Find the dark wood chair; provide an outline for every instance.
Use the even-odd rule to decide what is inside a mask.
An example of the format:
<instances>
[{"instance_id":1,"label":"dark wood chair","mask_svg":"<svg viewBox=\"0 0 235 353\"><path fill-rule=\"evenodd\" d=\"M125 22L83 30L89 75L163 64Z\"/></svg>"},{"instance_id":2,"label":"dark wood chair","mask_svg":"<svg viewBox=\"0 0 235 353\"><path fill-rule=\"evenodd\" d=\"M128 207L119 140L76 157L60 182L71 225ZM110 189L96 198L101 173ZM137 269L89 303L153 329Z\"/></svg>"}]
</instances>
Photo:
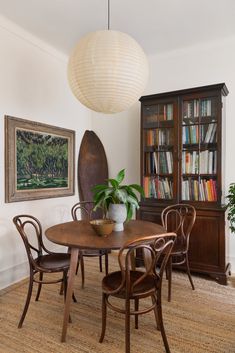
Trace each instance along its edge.
<instances>
[{"instance_id":1,"label":"dark wood chair","mask_svg":"<svg viewBox=\"0 0 235 353\"><path fill-rule=\"evenodd\" d=\"M171 299L171 294L172 272L172 266L180 266L185 264L187 274L193 290L195 289L191 275L190 270L189 264L188 255L190 236L196 217L196 212L195 208L191 205L187 204L176 204L167 207L163 210L161 216L162 224L167 232L172 231L177 234L177 238L174 244L169 260L166 270L167 271L168 287L168 301L172 300Z\"/></svg>"},{"instance_id":2,"label":"dark wood chair","mask_svg":"<svg viewBox=\"0 0 235 353\"><path fill-rule=\"evenodd\" d=\"M72 217L75 221L79 219L88 220L103 218L103 213L99 210L95 211L93 210L94 204L92 201L84 201L76 203L73 207L72 206L71 213ZM82 282L82 286L84 289L85 276L84 261L84 257L99 257L99 265L100 271L101 273L103 269L102 266L102 258L104 255L105 259L105 273L107 276L108 272L108 251L106 250L98 250L82 249L84 250L79 250L79 256L78 265L80 262L81 270ZM80 212L80 216L79 218L79 214Z\"/></svg>"},{"instance_id":3,"label":"dark wood chair","mask_svg":"<svg viewBox=\"0 0 235 353\"><path fill-rule=\"evenodd\" d=\"M154 311L158 329L160 329L166 352L170 353L170 351L163 323L161 299L162 279L165 268L176 237L176 233L169 233L167 234L157 235L138 238L134 241L126 243L119 251L118 259L120 271L113 272L104 277L102 283L102 330L99 342L103 342L106 326L107 306L111 309L125 315L125 337L126 353L130 353L130 317L132 314L135 318L135 328L138 329L138 316L149 312L152 310ZM136 250L144 252L144 260L145 265L143 271L131 270L133 258ZM139 300L149 297L153 300L149 307L139 310ZM124 308L110 302L110 297L115 297L125 301ZM132 311L130 303L132 299L134 302L134 308Z\"/></svg>"},{"instance_id":4,"label":"dark wood chair","mask_svg":"<svg viewBox=\"0 0 235 353\"><path fill-rule=\"evenodd\" d=\"M65 289L64 296L66 295L67 283L67 278L70 262L70 254L64 253L55 253L48 250L44 245L42 237L42 228L38 219L30 215L18 215L13 218L13 221L24 243L28 259L29 267L30 271L28 292L23 312L18 325L18 329L22 327L30 303L33 287L33 283L38 283L38 288L35 300L38 301L41 292L42 284L50 284L62 282ZM44 273L48 274L53 273L62 273L62 277L58 279L47 280L43 280ZM73 296L74 302L77 299Z\"/></svg>"}]
</instances>

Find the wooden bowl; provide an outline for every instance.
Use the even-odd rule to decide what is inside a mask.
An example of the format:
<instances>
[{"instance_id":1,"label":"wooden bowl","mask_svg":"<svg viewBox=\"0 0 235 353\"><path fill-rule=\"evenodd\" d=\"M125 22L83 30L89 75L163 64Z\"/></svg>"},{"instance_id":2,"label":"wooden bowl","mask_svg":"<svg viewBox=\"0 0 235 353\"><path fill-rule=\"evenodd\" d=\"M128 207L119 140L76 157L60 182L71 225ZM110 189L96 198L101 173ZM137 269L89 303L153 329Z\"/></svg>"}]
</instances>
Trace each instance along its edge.
<instances>
[{"instance_id":1,"label":"wooden bowl","mask_svg":"<svg viewBox=\"0 0 235 353\"><path fill-rule=\"evenodd\" d=\"M113 221L109 219L96 219L96 220L89 221L91 225L98 235L102 236L106 236L112 233L114 225L114 221Z\"/></svg>"}]
</instances>

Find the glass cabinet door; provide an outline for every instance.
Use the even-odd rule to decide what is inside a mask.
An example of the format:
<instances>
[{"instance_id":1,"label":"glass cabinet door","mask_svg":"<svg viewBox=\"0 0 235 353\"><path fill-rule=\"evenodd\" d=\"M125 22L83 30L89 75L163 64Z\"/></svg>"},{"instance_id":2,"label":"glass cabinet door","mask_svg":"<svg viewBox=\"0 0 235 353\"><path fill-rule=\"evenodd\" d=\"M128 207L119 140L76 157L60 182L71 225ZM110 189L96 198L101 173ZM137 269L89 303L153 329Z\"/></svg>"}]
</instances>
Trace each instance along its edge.
<instances>
[{"instance_id":1,"label":"glass cabinet door","mask_svg":"<svg viewBox=\"0 0 235 353\"><path fill-rule=\"evenodd\" d=\"M181 171L182 175L181 180L181 197L183 201L199 201L216 202L218 198L217 181L217 156L218 158L217 143L218 113L217 112L216 98L212 97L203 98L188 100L183 100L182 105L182 150Z\"/></svg>"},{"instance_id":2,"label":"glass cabinet door","mask_svg":"<svg viewBox=\"0 0 235 353\"><path fill-rule=\"evenodd\" d=\"M159 102L159 103L143 106L143 117L142 122L143 126L142 133L143 156L142 160L144 173L143 176L143 185L145 193L145 197L148 199L156 199L169 200L174 198L174 179L173 175L174 171L174 166L175 132L175 126L174 115L176 111L175 104L174 102L167 102L163 103Z\"/></svg>"}]
</instances>

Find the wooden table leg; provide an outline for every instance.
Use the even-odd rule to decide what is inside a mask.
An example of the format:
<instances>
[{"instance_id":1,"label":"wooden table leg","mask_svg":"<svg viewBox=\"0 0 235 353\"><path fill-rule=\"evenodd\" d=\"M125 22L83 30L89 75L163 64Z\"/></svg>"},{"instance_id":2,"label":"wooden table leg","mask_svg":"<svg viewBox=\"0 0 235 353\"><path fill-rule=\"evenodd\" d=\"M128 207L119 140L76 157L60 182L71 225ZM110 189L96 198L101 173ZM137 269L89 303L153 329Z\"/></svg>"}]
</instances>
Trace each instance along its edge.
<instances>
[{"instance_id":1,"label":"wooden table leg","mask_svg":"<svg viewBox=\"0 0 235 353\"><path fill-rule=\"evenodd\" d=\"M70 267L68 277L68 283L67 288L65 305L64 309L64 313L63 326L62 331L61 342L65 342L66 341L66 337L67 327L69 319L69 311L73 292L74 286L74 282L77 264L78 258L78 248L73 248L72 246L71 250Z\"/></svg>"}]
</instances>

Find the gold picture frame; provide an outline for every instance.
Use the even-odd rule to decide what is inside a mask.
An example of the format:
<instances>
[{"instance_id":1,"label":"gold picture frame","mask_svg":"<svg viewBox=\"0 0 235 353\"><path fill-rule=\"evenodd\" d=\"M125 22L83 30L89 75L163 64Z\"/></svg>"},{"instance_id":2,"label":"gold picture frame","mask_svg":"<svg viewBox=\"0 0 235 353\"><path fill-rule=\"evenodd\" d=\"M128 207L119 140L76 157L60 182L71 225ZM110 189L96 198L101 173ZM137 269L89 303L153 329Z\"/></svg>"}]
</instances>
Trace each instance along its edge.
<instances>
[{"instance_id":1,"label":"gold picture frame","mask_svg":"<svg viewBox=\"0 0 235 353\"><path fill-rule=\"evenodd\" d=\"M9 116L5 116L5 202L11 202L32 200L56 197L70 196L74 194L75 158L75 131L45 124Z\"/></svg>"}]
</instances>

